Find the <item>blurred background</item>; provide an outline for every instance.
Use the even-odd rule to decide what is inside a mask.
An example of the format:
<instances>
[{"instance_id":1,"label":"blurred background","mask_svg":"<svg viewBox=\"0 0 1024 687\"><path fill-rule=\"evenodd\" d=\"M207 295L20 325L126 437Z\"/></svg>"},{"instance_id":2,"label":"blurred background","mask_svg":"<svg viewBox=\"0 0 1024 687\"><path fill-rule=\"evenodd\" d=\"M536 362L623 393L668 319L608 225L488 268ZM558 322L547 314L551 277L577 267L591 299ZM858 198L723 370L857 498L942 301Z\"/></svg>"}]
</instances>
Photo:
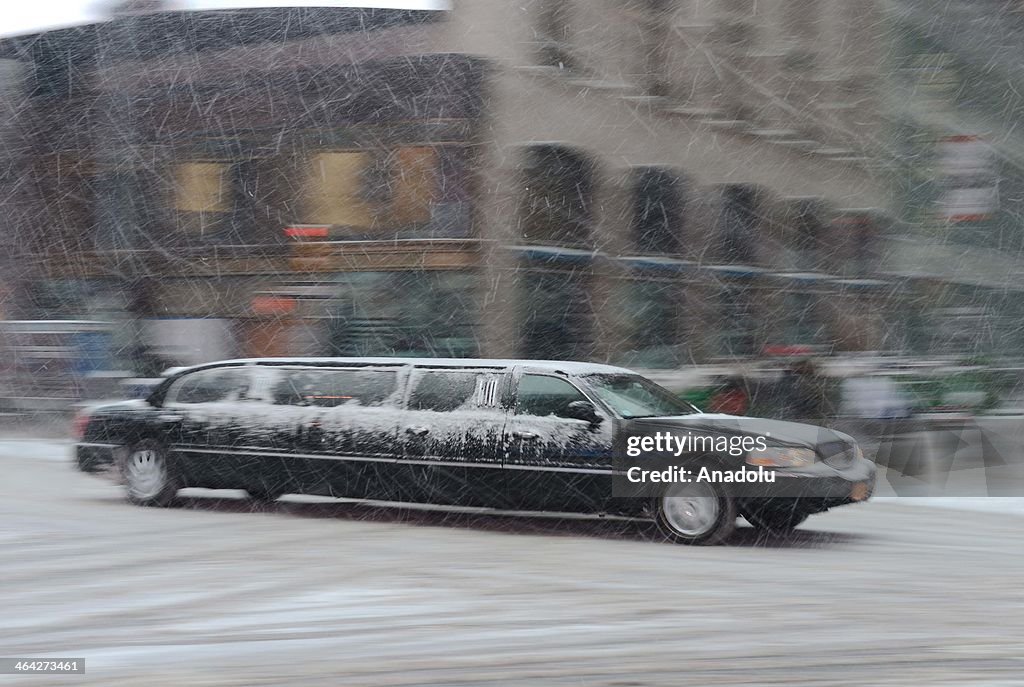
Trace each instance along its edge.
<instances>
[{"instance_id":1,"label":"blurred background","mask_svg":"<svg viewBox=\"0 0 1024 687\"><path fill-rule=\"evenodd\" d=\"M872 420L947 413L1016 415L1023 400L1024 134L1016 128L1024 86L1019 48L1024 6L1003 0L932 3L915 0L523 0L455 0L387 9L152 2L98 3L40 25L11 28L0 40L0 188L4 226L0 236L0 409L10 421L65 414L79 402L141 393L165 368L233 357L295 355L483 356L593 360L635 367L705 407L739 413ZM811 397L795 400L787 378L817 383Z\"/></svg>"}]
</instances>

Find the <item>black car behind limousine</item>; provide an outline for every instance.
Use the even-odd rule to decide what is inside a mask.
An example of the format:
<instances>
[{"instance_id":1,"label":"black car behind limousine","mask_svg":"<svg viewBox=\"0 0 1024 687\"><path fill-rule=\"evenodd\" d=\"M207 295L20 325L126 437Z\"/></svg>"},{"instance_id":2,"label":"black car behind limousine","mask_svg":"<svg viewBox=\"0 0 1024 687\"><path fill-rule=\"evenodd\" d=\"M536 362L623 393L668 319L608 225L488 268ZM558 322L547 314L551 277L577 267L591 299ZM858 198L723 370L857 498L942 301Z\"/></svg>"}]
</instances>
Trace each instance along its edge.
<instances>
[{"instance_id":1,"label":"black car behind limousine","mask_svg":"<svg viewBox=\"0 0 1024 687\"><path fill-rule=\"evenodd\" d=\"M713 543L727 538L740 514L758 528L775 531L791 530L811 514L870 497L876 470L847 435L808 425L703 413L654 383L626 369L596 364L518 360L334 358L330 359L257 359L220 362L179 370L156 387L147 399L98 406L81 419L76 461L83 472L108 474L124 484L132 503L167 506L182 487L245 489L254 498L268 500L295 493L396 502L538 511L607 514L654 518L668 538L682 543ZM778 479L766 483L738 485L712 480L657 481L666 459L678 466L675 473L768 471ZM666 439L685 436L722 441L743 438L743 452L716 450L714 440L685 451ZM631 484L641 473L653 483Z\"/></svg>"}]
</instances>

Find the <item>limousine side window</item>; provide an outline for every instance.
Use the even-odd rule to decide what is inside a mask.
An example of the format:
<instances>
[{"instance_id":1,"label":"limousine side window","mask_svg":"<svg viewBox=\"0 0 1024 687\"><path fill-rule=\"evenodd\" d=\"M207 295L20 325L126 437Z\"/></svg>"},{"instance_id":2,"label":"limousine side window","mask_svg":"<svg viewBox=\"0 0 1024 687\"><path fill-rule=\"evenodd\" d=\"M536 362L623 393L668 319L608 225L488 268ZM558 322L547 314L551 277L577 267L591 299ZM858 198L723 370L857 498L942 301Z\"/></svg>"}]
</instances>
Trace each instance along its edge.
<instances>
[{"instance_id":1,"label":"limousine side window","mask_svg":"<svg viewBox=\"0 0 1024 687\"><path fill-rule=\"evenodd\" d=\"M301 406L334 407L350 403L356 403L362 406L371 407L383 405L396 389L396 373L392 371L368 370L283 369L271 391L272 403L276 405L294 405Z\"/></svg>"},{"instance_id":2,"label":"limousine side window","mask_svg":"<svg viewBox=\"0 0 1024 687\"><path fill-rule=\"evenodd\" d=\"M428 410L438 412L451 412L466 404L474 395L478 386L478 378L484 377L483 373L468 371L440 371L426 371L421 373L411 394L408 403L408 410Z\"/></svg>"},{"instance_id":3,"label":"limousine side window","mask_svg":"<svg viewBox=\"0 0 1024 687\"><path fill-rule=\"evenodd\" d=\"M234 400L245 394L249 390L250 380L248 371L238 367L203 370L189 374L181 379L171 391L169 397L173 403L190 404L206 403L229 400Z\"/></svg>"},{"instance_id":4,"label":"limousine side window","mask_svg":"<svg viewBox=\"0 0 1024 687\"><path fill-rule=\"evenodd\" d=\"M587 399L579 390L566 380L545 375L524 374L519 381L516 405L516 414L544 417L552 415L559 416L565 416L569 404L575 401L587 401Z\"/></svg>"}]
</instances>

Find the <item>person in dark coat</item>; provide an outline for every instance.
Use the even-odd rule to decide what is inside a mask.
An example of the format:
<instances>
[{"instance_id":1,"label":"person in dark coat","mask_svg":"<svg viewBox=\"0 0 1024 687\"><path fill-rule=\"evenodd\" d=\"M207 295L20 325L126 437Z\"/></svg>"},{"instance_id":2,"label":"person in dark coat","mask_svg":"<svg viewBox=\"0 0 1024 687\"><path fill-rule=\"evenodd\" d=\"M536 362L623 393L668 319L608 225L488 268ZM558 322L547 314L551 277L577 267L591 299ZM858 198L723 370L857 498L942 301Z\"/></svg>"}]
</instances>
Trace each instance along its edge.
<instances>
[{"instance_id":1,"label":"person in dark coat","mask_svg":"<svg viewBox=\"0 0 1024 687\"><path fill-rule=\"evenodd\" d=\"M730 377L725 380L720 389L713 394L708 402L708 410L715 413L722 413L732 415L746 415L749 409L749 396L742 379L738 377Z\"/></svg>"}]
</instances>

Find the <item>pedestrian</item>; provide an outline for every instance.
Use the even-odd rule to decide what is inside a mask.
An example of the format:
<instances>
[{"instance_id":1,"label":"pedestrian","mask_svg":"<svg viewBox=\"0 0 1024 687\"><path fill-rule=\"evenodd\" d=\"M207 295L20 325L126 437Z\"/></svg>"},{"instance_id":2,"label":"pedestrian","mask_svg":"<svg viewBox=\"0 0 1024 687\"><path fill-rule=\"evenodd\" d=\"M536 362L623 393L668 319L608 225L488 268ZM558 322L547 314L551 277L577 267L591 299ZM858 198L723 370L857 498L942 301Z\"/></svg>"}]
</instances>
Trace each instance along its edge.
<instances>
[{"instance_id":1,"label":"pedestrian","mask_svg":"<svg viewBox=\"0 0 1024 687\"><path fill-rule=\"evenodd\" d=\"M820 424L826 422L832 414L828 390L828 379L820 373L816 365L808 358L796 362L784 373L781 383L782 400L786 405L788 418Z\"/></svg>"},{"instance_id":2,"label":"pedestrian","mask_svg":"<svg viewBox=\"0 0 1024 687\"><path fill-rule=\"evenodd\" d=\"M709 398L708 409L712 412L733 415L745 415L749 408L749 396L742 379L738 377L732 376L726 379L719 389Z\"/></svg>"}]
</instances>

